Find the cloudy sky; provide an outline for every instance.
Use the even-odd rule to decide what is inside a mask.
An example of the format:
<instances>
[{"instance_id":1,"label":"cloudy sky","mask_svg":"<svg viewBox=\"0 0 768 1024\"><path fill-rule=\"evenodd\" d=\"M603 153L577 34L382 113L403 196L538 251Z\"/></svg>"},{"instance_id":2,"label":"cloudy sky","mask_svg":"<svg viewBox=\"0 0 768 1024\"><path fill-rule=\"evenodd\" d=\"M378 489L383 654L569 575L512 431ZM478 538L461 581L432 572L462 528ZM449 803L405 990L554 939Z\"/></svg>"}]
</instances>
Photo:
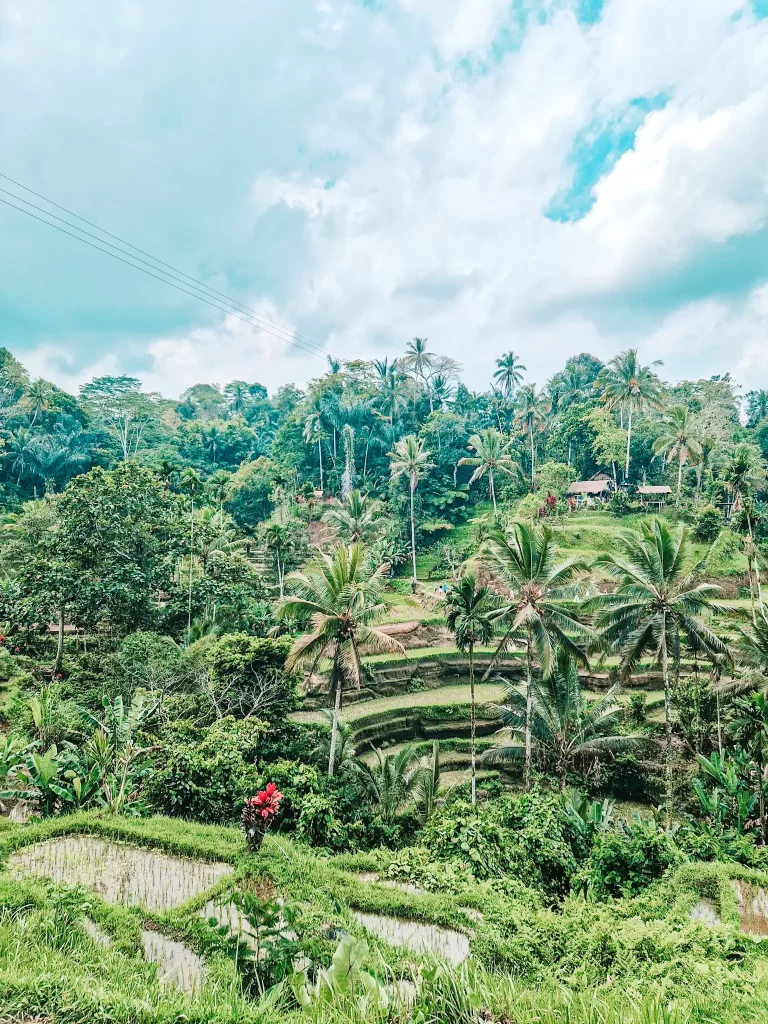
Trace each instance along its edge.
<instances>
[{"instance_id":1,"label":"cloudy sky","mask_svg":"<svg viewBox=\"0 0 768 1024\"><path fill-rule=\"evenodd\" d=\"M513 348L540 384L571 354L585 350L604 358L635 344L646 359L663 358L667 378L731 372L746 387L768 387L768 0L250 0L0 0L0 171L341 357L396 355L413 335L428 336L432 349L459 359L472 386L486 387L497 355ZM170 288L0 203L0 337L33 371L71 389L98 373L130 372L170 396L199 381L259 380L270 387L319 375L324 360ZM0 199L21 205L7 193L41 202L0 178Z\"/></svg>"}]
</instances>

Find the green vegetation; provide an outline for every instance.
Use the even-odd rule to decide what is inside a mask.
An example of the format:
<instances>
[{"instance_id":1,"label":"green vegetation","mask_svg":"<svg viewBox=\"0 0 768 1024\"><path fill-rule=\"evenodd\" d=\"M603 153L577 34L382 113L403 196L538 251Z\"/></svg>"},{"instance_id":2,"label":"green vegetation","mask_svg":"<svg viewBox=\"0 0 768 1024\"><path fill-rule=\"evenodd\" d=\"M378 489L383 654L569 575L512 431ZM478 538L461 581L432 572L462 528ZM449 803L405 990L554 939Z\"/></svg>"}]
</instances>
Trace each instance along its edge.
<instances>
[{"instance_id":1,"label":"green vegetation","mask_svg":"<svg viewBox=\"0 0 768 1024\"><path fill-rule=\"evenodd\" d=\"M589 355L574 356L542 389L529 382L515 353L502 356L490 391L474 395L461 382L458 367L417 338L400 359L336 364L304 391L288 385L271 397L260 384L195 385L177 403L145 393L132 378L99 378L73 397L29 376L9 352L0 351L0 1019L55 1024L386 1021L645 1024L761 1020L768 1009L768 726L765 600L767 403L748 395L746 427L729 378L666 384L630 350L604 365ZM570 486L598 475L598 489Z\"/></svg>"}]
</instances>

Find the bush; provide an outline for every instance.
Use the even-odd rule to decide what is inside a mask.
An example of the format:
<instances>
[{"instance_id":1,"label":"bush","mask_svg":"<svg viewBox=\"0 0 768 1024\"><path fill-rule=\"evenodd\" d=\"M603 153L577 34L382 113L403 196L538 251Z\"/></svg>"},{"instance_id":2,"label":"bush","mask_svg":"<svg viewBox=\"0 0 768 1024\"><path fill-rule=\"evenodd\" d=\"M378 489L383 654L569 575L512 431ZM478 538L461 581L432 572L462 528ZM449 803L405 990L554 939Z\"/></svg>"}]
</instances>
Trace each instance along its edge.
<instances>
[{"instance_id":1,"label":"bush","mask_svg":"<svg viewBox=\"0 0 768 1024\"><path fill-rule=\"evenodd\" d=\"M565 464L551 461L541 464L536 471L536 484L538 492L543 493L550 492L558 498L562 498L570 483L577 479L576 469Z\"/></svg>"},{"instance_id":2,"label":"bush","mask_svg":"<svg viewBox=\"0 0 768 1024\"><path fill-rule=\"evenodd\" d=\"M655 821L641 820L638 816L631 825L623 823L621 831L598 832L595 836L586 871L589 888L600 897L624 897L638 894L663 875L668 868L681 862L682 856L668 833L658 827Z\"/></svg>"},{"instance_id":3,"label":"bush","mask_svg":"<svg viewBox=\"0 0 768 1024\"><path fill-rule=\"evenodd\" d=\"M270 721L283 719L297 704L296 675L286 673L284 665L292 643L288 638L258 638L245 633L226 634L212 646L209 657L217 699L222 711L236 715L255 715Z\"/></svg>"},{"instance_id":4,"label":"bush","mask_svg":"<svg viewBox=\"0 0 768 1024\"><path fill-rule=\"evenodd\" d=\"M646 721L646 695L643 691L630 694L629 721L634 725L644 725Z\"/></svg>"},{"instance_id":5,"label":"bush","mask_svg":"<svg viewBox=\"0 0 768 1024\"><path fill-rule=\"evenodd\" d=\"M612 494L606 506L609 512L615 516L620 517L632 514L637 514L643 512L643 507L640 502L632 500L625 490L616 490Z\"/></svg>"},{"instance_id":6,"label":"bush","mask_svg":"<svg viewBox=\"0 0 768 1024\"><path fill-rule=\"evenodd\" d=\"M703 542L713 542L719 535L723 527L724 523L723 517L719 509L712 505L702 505L694 519L693 530L696 540Z\"/></svg>"}]
</instances>

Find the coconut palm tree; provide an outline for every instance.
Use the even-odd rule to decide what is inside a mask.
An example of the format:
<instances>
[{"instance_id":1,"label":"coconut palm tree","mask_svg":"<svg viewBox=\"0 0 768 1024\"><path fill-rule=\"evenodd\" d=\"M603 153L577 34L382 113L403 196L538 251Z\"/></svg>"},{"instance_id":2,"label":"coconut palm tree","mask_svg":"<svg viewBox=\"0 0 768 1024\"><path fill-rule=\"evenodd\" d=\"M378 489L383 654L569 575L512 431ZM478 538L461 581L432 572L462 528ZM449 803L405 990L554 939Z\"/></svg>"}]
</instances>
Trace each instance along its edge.
<instances>
[{"instance_id":1,"label":"coconut palm tree","mask_svg":"<svg viewBox=\"0 0 768 1024\"><path fill-rule=\"evenodd\" d=\"M231 481L231 474L225 470L219 469L212 474L206 482L206 489L218 506L219 513L223 513L223 505L228 495Z\"/></svg>"},{"instance_id":2,"label":"coconut palm tree","mask_svg":"<svg viewBox=\"0 0 768 1024\"><path fill-rule=\"evenodd\" d=\"M489 427L480 434L473 434L469 439L468 447L475 451L475 456L461 458L457 465L468 465L476 468L470 480L470 485L488 473L490 496L492 500L495 514L497 510L494 476L494 472L512 476L520 471L520 466L508 453L508 443L500 432L493 427Z\"/></svg>"},{"instance_id":3,"label":"coconut palm tree","mask_svg":"<svg viewBox=\"0 0 768 1024\"><path fill-rule=\"evenodd\" d=\"M498 614L506 629L484 678L488 676L497 661L516 637L524 638L526 653L525 789L530 789L533 692L533 660L535 654L543 674L547 677L553 670L556 649L561 646L577 661L588 664L584 646L590 634L575 612L572 588L575 579L585 568L584 563L576 558L560 559L549 530L544 526L515 522L509 532L494 529L485 541L485 559L492 574L503 582L510 595Z\"/></svg>"},{"instance_id":4,"label":"coconut palm tree","mask_svg":"<svg viewBox=\"0 0 768 1024\"><path fill-rule=\"evenodd\" d=\"M334 710L331 733L328 775L334 774L339 716L345 687L360 688L363 673L360 649L363 645L377 653L404 653L403 645L373 625L386 613L387 606L381 599L387 567L381 564L374 569L367 562L360 544L350 546L338 545L327 555L319 551L317 557L304 571L290 574L286 580L290 593L278 605L277 614L280 619L296 617L309 620L310 630L296 639L286 661L287 669L307 667L311 674L324 656L331 660L329 694Z\"/></svg>"},{"instance_id":5,"label":"coconut palm tree","mask_svg":"<svg viewBox=\"0 0 768 1024\"><path fill-rule=\"evenodd\" d=\"M284 598L284 553L288 544L288 533L285 527L279 523L273 521L264 529L264 537L267 548L273 551L275 555L280 598Z\"/></svg>"},{"instance_id":6,"label":"coconut palm tree","mask_svg":"<svg viewBox=\"0 0 768 1024\"><path fill-rule=\"evenodd\" d=\"M467 573L447 593L447 626L454 635L456 646L462 653L467 651L469 655L471 740L471 804L476 803L476 714L475 691L474 654L475 646L489 643L494 633L493 614L499 604L493 591L487 586L478 586L476 575Z\"/></svg>"},{"instance_id":7,"label":"coconut palm tree","mask_svg":"<svg viewBox=\"0 0 768 1024\"><path fill-rule=\"evenodd\" d=\"M374 500L355 489L350 492L342 502L337 502L323 514L323 521L331 524L338 528L341 533L348 542L365 542L371 539L378 531L381 521L381 502Z\"/></svg>"},{"instance_id":8,"label":"coconut palm tree","mask_svg":"<svg viewBox=\"0 0 768 1024\"><path fill-rule=\"evenodd\" d=\"M199 474L192 467L186 467L180 475L180 487L190 495L190 538L189 561L188 608L188 633L191 629L192 621L192 591L194 544L194 501L196 493L202 488L202 480Z\"/></svg>"},{"instance_id":9,"label":"coconut palm tree","mask_svg":"<svg viewBox=\"0 0 768 1024\"><path fill-rule=\"evenodd\" d=\"M388 419L391 427L398 415L407 406L410 396L410 388L412 384L402 372L398 360L394 359L390 365L386 357L384 360L374 360L374 367L377 377L378 402L381 415Z\"/></svg>"},{"instance_id":10,"label":"coconut palm tree","mask_svg":"<svg viewBox=\"0 0 768 1024\"><path fill-rule=\"evenodd\" d=\"M386 823L391 824L409 800L414 799L424 768L413 744L409 744L397 752L385 755L378 749L374 749L375 760L372 764L359 760L354 762L355 771L370 801Z\"/></svg>"},{"instance_id":11,"label":"coconut palm tree","mask_svg":"<svg viewBox=\"0 0 768 1024\"><path fill-rule=\"evenodd\" d=\"M532 738L536 746L545 756L559 778L561 793L566 793L567 775L578 759L598 756L602 753L631 749L638 744L640 737L616 734L624 715L624 707L616 701L617 685L589 705L585 700L575 662L565 650L559 649L551 674L534 681L532 688ZM504 723L507 740L517 741L494 747L483 756L484 764L501 764L520 759L525 749L520 741L525 735L527 701L525 694L516 686L509 686L505 693L504 704L489 707Z\"/></svg>"},{"instance_id":12,"label":"coconut palm tree","mask_svg":"<svg viewBox=\"0 0 768 1024\"><path fill-rule=\"evenodd\" d=\"M430 386L430 375L433 368L433 361L435 354L427 350L427 338L415 337L408 343L403 361L404 365L414 373L422 381L428 392L431 412L434 408L433 392Z\"/></svg>"},{"instance_id":13,"label":"coconut palm tree","mask_svg":"<svg viewBox=\"0 0 768 1024\"><path fill-rule=\"evenodd\" d=\"M527 368L519 360L515 353L511 351L496 360L497 369L492 376L507 398L522 382L524 372Z\"/></svg>"},{"instance_id":14,"label":"coconut palm tree","mask_svg":"<svg viewBox=\"0 0 768 1024\"><path fill-rule=\"evenodd\" d=\"M440 747L439 741L435 740L432 744L431 754L422 760L422 766L415 788L414 795L421 819L425 822L432 816L442 791L441 782Z\"/></svg>"},{"instance_id":15,"label":"coconut palm tree","mask_svg":"<svg viewBox=\"0 0 768 1024\"><path fill-rule=\"evenodd\" d=\"M663 385L651 368L640 363L636 349L630 349L614 357L601 371L595 384L601 391L601 398L609 409L619 409L623 417L627 413L627 442L625 468L625 480L629 480L629 468L630 460L633 416L651 408L660 408L663 396ZM661 365L661 361L655 361L652 366Z\"/></svg>"},{"instance_id":16,"label":"coconut palm tree","mask_svg":"<svg viewBox=\"0 0 768 1024\"><path fill-rule=\"evenodd\" d=\"M678 464L676 502L679 506L683 467L686 463L695 464L702 458L702 446L697 433L695 424L688 408L682 405L676 405L669 410L664 420L663 432L653 445L654 455L663 454L667 463L676 460Z\"/></svg>"},{"instance_id":17,"label":"coconut palm tree","mask_svg":"<svg viewBox=\"0 0 768 1024\"><path fill-rule=\"evenodd\" d=\"M720 588L701 579L706 560L695 562L692 557L690 531L682 524L673 528L665 519L654 517L645 523L641 531L624 531L617 540L618 552L606 552L595 559L594 566L608 573L617 583L614 592L596 595L585 603L585 610L594 613L594 623L600 639L607 648L620 656L620 674L627 679L641 659L650 655L661 667L665 696L666 769L668 814L671 796L672 742L670 658L676 675L679 671L682 641L714 660L728 655L727 646L706 625L716 607L715 600Z\"/></svg>"},{"instance_id":18,"label":"coconut palm tree","mask_svg":"<svg viewBox=\"0 0 768 1024\"><path fill-rule=\"evenodd\" d=\"M545 392L537 392L535 383L522 388L518 396L518 406L514 419L514 423L522 437L528 435L530 443L531 473L532 490L535 490L535 455L534 432L543 430L547 416L551 409L551 402Z\"/></svg>"},{"instance_id":19,"label":"coconut palm tree","mask_svg":"<svg viewBox=\"0 0 768 1024\"><path fill-rule=\"evenodd\" d=\"M409 435L396 442L393 449L389 454L391 461L391 478L396 479L403 475L408 476L410 488L410 517L412 552L413 586L415 591L417 582L415 529L414 497L417 486L426 471L434 465L428 461L430 453L424 449L422 442L413 435Z\"/></svg>"},{"instance_id":20,"label":"coconut palm tree","mask_svg":"<svg viewBox=\"0 0 768 1024\"><path fill-rule=\"evenodd\" d=\"M440 410L450 401L454 394L455 390L454 385L448 377L441 373L436 373L430 378L429 387L430 385L431 407L432 409L435 401Z\"/></svg>"},{"instance_id":21,"label":"coconut palm tree","mask_svg":"<svg viewBox=\"0 0 768 1024\"><path fill-rule=\"evenodd\" d=\"M323 429L322 420L322 411L321 402L316 395L310 410L304 421L303 436L306 443L310 444L316 441L318 448L319 469L320 481L320 488L321 494L324 490L324 472L322 450Z\"/></svg>"},{"instance_id":22,"label":"coconut palm tree","mask_svg":"<svg viewBox=\"0 0 768 1024\"><path fill-rule=\"evenodd\" d=\"M40 378L31 383L22 398L21 402L32 414L32 418L30 422L30 427L34 427L35 422L40 412L49 409L52 401L54 392L52 383Z\"/></svg>"},{"instance_id":23,"label":"coconut palm tree","mask_svg":"<svg viewBox=\"0 0 768 1024\"><path fill-rule=\"evenodd\" d=\"M230 412L234 415L242 415L245 410L251 402L252 395L248 382L237 380L231 382L224 387L223 392L227 399Z\"/></svg>"},{"instance_id":24,"label":"coconut palm tree","mask_svg":"<svg viewBox=\"0 0 768 1024\"><path fill-rule=\"evenodd\" d=\"M765 617L756 547L754 538L749 500L753 487L765 481L765 467L759 449L749 444L740 444L735 449L723 472L723 481L734 499L740 499L745 513L749 537L747 560L753 623L756 618L754 601L753 570L756 580L761 614Z\"/></svg>"}]
</instances>

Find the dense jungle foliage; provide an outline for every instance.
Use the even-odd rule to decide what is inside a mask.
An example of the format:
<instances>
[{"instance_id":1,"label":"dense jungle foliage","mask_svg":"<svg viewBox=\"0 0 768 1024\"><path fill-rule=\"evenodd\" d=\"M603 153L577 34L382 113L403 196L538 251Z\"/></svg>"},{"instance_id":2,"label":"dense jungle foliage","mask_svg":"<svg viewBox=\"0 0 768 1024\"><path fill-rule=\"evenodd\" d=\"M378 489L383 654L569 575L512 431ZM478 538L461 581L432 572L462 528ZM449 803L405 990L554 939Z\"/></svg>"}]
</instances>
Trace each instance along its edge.
<instances>
[{"instance_id":1,"label":"dense jungle foliage","mask_svg":"<svg viewBox=\"0 0 768 1024\"><path fill-rule=\"evenodd\" d=\"M587 354L576 355L540 389L513 352L502 356L487 392L470 392L457 365L416 337L398 359L336 363L304 389L287 384L271 396L260 383L198 384L173 401L147 392L131 377L101 377L73 396L29 375L8 350L0 354L0 858L56 836L100 835L234 867L231 881L164 915L112 905L87 888L0 874L0 1005L21 1020L268 1020L303 1014L318 1020L727 1021L764 1019L768 1004L768 814L768 628L763 593L768 535L768 391L740 392L728 376L670 384L629 350L605 364ZM416 957L366 923L367 947L353 912L426 922L471 939L471 955L456 967ZM141 927L149 921L204 958L208 982L196 999L164 987L141 958ZM265 955L247 956L231 925L205 925L198 913L223 892L234 900ZM108 953L82 928L93 920L113 936ZM94 970L103 979L97 1000L86 979Z\"/></svg>"}]
</instances>

